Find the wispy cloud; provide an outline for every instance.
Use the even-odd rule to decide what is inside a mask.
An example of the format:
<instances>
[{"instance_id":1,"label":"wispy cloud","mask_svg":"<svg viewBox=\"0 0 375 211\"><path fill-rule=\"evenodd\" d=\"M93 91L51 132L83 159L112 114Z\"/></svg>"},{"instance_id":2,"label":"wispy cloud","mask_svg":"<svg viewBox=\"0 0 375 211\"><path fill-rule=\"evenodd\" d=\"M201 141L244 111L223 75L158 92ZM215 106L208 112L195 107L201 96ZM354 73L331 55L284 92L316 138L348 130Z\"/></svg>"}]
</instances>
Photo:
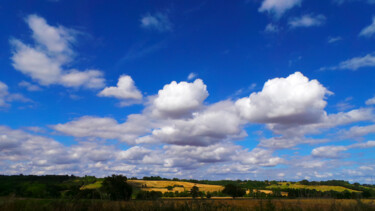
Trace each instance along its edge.
<instances>
[{"instance_id":1,"label":"wispy cloud","mask_svg":"<svg viewBox=\"0 0 375 211\"><path fill-rule=\"evenodd\" d=\"M353 70L357 70L361 68L368 67L374 67L375 65L375 56L372 54L367 54L366 56L360 57L355 57L339 63L338 65L329 67L323 67L319 69L322 70L342 70L346 69Z\"/></svg>"},{"instance_id":2,"label":"wispy cloud","mask_svg":"<svg viewBox=\"0 0 375 211\"><path fill-rule=\"evenodd\" d=\"M326 17L325 16L321 14L319 15L314 15L308 14L300 17L297 17L290 19L288 23L291 28L306 27L310 27L323 25L325 23L326 19Z\"/></svg>"},{"instance_id":3,"label":"wispy cloud","mask_svg":"<svg viewBox=\"0 0 375 211\"><path fill-rule=\"evenodd\" d=\"M198 75L196 73L192 72L188 75L187 79L190 80L192 80L196 78Z\"/></svg>"},{"instance_id":4,"label":"wispy cloud","mask_svg":"<svg viewBox=\"0 0 375 211\"><path fill-rule=\"evenodd\" d=\"M148 29L156 30L160 32L171 31L172 29L172 24L169 19L167 15L167 14L159 12L158 13L151 15L152 14L147 14L141 17L141 27Z\"/></svg>"},{"instance_id":5,"label":"wispy cloud","mask_svg":"<svg viewBox=\"0 0 375 211\"><path fill-rule=\"evenodd\" d=\"M261 5L262 6L258 9L260 13L261 12L266 12L274 14L276 18L278 18L282 16L286 11L296 6L300 6L302 1L303 0L264 0Z\"/></svg>"},{"instance_id":6,"label":"wispy cloud","mask_svg":"<svg viewBox=\"0 0 375 211\"><path fill-rule=\"evenodd\" d=\"M375 15L372 20L372 23L368 26L363 29L362 30L359 35L360 36L366 37L370 37L374 35L375 33Z\"/></svg>"},{"instance_id":7,"label":"wispy cloud","mask_svg":"<svg viewBox=\"0 0 375 211\"><path fill-rule=\"evenodd\" d=\"M279 27L277 25L270 23L268 24L267 24L264 31L268 33L275 33L279 31Z\"/></svg>"},{"instance_id":8,"label":"wispy cloud","mask_svg":"<svg viewBox=\"0 0 375 211\"><path fill-rule=\"evenodd\" d=\"M331 43L335 43L340 41L344 39L343 38L339 36L335 37L329 37L327 42L331 44Z\"/></svg>"}]
</instances>

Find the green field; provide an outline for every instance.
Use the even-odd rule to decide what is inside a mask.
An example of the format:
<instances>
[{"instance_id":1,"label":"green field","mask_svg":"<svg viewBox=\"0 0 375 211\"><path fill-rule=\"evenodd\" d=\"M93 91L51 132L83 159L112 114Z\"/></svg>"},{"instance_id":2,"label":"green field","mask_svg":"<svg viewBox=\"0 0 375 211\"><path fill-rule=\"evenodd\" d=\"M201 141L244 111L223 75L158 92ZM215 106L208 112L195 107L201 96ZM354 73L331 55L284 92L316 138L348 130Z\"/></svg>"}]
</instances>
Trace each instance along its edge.
<instances>
[{"instance_id":1,"label":"green field","mask_svg":"<svg viewBox=\"0 0 375 211\"><path fill-rule=\"evenodd\" d=\"M278 189L276 188L285 189L289 189L287 188L296 189L315 189L315 190L324 192L325 191L333 191L342 192L346 190L352 192L360 192L362 191L353 190L345 187L339 186L318 185L303 185L299 183L293 183L295 184L288 182L279 182L277 185L275 184L267 186L268 189Z\"/></svg>"}]
</instances>

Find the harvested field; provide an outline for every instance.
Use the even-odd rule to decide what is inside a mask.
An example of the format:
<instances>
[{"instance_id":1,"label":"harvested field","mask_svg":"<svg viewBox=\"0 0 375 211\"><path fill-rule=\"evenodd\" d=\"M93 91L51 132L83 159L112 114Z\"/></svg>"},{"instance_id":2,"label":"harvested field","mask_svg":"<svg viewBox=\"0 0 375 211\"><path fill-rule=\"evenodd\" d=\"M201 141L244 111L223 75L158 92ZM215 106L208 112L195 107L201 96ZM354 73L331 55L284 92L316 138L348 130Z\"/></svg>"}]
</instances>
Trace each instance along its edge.
<instances>
[{"instance_id":1,"label":"harvested field","mask_svg":"<svg viewBox=\"0 0 375 211\"><path fill-rule=\"evenodd\" d=\"M176 181L160 181L140 180L128 180L127 182L134 187L138 188L145 191L159 191L164 193L165 192L173 192L177 191L179 192L190 191L193 186L197 186L198 187L200 191L208 192L221 191L225 188L224 187L219 185L215 185L201 184L188 182ZM174 187L173 188L172 190L168 190L168 186Z\"/></svg>"}]
</instances>

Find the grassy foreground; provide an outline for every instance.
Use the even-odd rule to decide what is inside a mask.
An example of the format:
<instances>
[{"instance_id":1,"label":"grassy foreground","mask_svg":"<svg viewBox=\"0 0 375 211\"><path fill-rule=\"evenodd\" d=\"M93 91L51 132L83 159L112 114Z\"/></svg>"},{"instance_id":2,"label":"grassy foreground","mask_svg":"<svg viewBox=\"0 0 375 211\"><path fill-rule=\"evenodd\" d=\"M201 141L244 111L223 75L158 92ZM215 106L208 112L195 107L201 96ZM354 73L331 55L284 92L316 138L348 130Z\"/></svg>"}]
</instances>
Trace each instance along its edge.
<instances>
[{"instance_id":1,"label":"grassy foreground","mask_svg":"<svg viewBox=\"0 0 375 211\"><path fill-rule=\"evenodd\" d=\"M31 199L9 198L0 198L0 210L5 210L9 211L18 210L57 210L61 211L90 210L161 210L200 210L204 211L208 210L248 210L265 211L280 210L284 211L291 210L303 210L336 211L344 211L348 210L365 211L375 211L375 199L359 200L341 199L343 200L333 199L277 199L271 200L249 199L234 199L196 200L181 200L175 199L151 201L115 201L93 200L79 200L45 199Z\"/></svg>"}]
</instances>

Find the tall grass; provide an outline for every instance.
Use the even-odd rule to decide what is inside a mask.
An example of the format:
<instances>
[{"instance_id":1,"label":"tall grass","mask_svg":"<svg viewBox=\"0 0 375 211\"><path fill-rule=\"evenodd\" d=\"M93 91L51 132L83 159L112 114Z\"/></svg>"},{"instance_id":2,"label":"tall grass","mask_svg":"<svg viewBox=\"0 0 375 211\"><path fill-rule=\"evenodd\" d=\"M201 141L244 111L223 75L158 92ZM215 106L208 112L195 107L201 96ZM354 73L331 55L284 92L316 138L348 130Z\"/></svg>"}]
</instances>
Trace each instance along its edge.
<instances>
[{"instance_id":1,"label":"tall grass","mask_svg":"<svg viewBox=\"0 0 375 211\"><path fill-rule=\"evenodd\" d=\"M130 210L141 211L153 210L158 211L181 210L211 211L216 210L221 210L225 211L234 210L277 211L316 211L314 210L323 211L375 211L375 200L345 200L323 199L284 199L266 200L254 199L204 200L168 200L146 201L137 200L129 201L116 201L94 200L79 200L45 199L31 199L9 198L0 198L0 210L12 211L16 210L35 211L40 210L75 211L88 210L86 211L106 210L125 211Z\"/></svg>"}]
</instances>

